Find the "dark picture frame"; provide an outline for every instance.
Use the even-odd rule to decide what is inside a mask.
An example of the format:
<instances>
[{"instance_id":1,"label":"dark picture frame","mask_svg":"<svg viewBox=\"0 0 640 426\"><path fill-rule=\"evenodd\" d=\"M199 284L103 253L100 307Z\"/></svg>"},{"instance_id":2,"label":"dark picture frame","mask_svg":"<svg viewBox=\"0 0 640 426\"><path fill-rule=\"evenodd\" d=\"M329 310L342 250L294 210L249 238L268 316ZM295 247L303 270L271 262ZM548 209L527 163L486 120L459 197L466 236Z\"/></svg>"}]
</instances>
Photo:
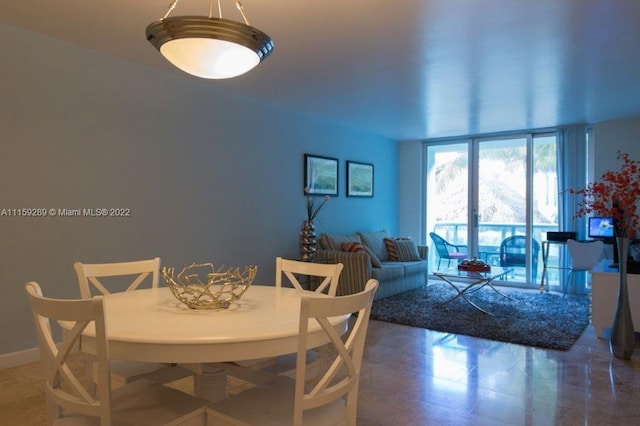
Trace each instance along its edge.
<instances>
[{"instance_id":1,"label":"dark picture frame","mask_svg":"<svg viewBox=\"0 0 640 426\"><path fill-rule=\"evenodd\" d=\"M304 154L304 191L305 195L321 195L338 196L338 159L334 158L308 154Z\"/></svg>"},{"instance_id":2,"label":"dark picture frame","mask_svg":"<svg viewBox=\"0 0 640 426\"><path fill-rule=\"evenodd\" d=\"M373 197L374 193L374 164L351 161L346 161L347 187L347 197Z\"/></svg>"}]
</instances>

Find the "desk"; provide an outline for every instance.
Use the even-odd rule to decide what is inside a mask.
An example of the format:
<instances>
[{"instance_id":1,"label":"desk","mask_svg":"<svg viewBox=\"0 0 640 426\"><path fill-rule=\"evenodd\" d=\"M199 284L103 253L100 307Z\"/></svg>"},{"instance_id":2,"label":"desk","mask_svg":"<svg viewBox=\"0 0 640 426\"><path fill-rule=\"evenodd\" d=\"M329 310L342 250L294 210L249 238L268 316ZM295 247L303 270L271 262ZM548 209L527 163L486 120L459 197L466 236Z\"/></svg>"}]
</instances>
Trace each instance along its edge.
<instances>
[{"instance_id":1,"label":"desk","mask_svg":"<svg viewBox=\"0 0 640 426\"><path fill-rule=\"evenodd\" d=\"M511 269L499 267L492 267L490 271L486 272L466 271L459 270L456 268L432 273L441 279L451 286L457 293L454 297L442 303L449 303L459 297L463 298L469 304L481 312L491 315L491 313L478 306L467 297L467 293L478 291L483 287L488 286L496 292L506 298L511 299L511 298L494 287L491 283L494 280L503 277L509 273ZM466 286L461 290L451 280L459 280L467 282Z\"/></svg>"},{"instance_id":2,"label":"desk","mask_svg":"<svg viewBox=\"0 0 640 426\"><path fill-rule=\"evenodd\" d=\"M617 268L610 268L611 260L603 260L591 271L592 277L592 323L598 336L602 337L603 330L612 326L614 313L617 305L619 278L619 273ZM632 316L635 332L640 332L640 275L636 274L627 274L629 298Z\"/></svg>"},{"instance_id":3,"label":"desk","mask_svg":"<svg viewBox=\"0 0 640 426\"><path fill-rule=\"evenodd\" d=\"M196 386L196 392L202 396L223 379L217 368L206 368L208 363L245 360L279 356L297 352L300 305L302 292L296 289L254 285L250 287L241 299L226 310L191 310L177 300L167 287L116 293L104 296L106 324L110 358L145 362L202 364L203 368L198 377L202 384L202 392ZM309 330L309 348L318 347L328 342L318 323L314 323ZM92 325L83 332L82 351L95 354L95 331ZM348 316L334 318L331 322L342 335L348 328ZM326 296L303 292L321 297ZM66 323L60 322L63 329Z\"/></svg>"},{"instance_id":4,"label":"desk","mask_svg":"<svg viewBox=\"0 0 640 426\"><path fill-rule=\"evenodd\" d=\"M560 241L546 240L541 243L543 266L540 287L540 292L543 293L545 289L545 279L546 277L548 286L548 282L547 271L549 268L563 270L570 270L569 267L556 266L552 267L548 265L549 248L551 244L557 245L564 246L568 245L566 241Z\"/></svg>"}]
</instances>

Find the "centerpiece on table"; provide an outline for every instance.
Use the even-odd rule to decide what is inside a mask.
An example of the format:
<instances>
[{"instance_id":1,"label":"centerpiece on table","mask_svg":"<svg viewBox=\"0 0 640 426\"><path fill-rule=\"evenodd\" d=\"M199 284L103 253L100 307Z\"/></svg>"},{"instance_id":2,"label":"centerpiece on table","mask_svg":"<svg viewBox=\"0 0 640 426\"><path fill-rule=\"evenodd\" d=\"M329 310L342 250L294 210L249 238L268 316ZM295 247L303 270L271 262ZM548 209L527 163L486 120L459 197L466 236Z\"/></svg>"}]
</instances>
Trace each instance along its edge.
<instances>
[{"instance_id":1,"label":"centerpiece on table","mask_svg":"<svg viewBox=\"0 0 640 426\"><path fill-rule=\"evenodd\" d=\"M465 259L461 261L458 265L458 270L462 271L477 272L488 272L491 270L491 266L487 264L483 261L474 257L475 258L469 259Z\"/></svg>"},{"instance_id":2,"label":"centerpiece on table","mask_svg":"<svg viewBox=\"0 0 640 426\"><path fill-rule=\"evenodd\" d=\"M622 161L622 165L619 171L606 171L599 181L590 183L583 189L567 189L568 193L580 195L584 198L577 204L576 218L591 214L613 218L619 262L619 283L617 307L614 315L610 343L611 353L617 358L628 359L632 356L635 344L635 338L629 302L627 283L627 264L629 248L629 238L634 236L640 224L640 219L638 211L638 203L640 199L640 162L631 159L628 153L617 151L617 159Z\"/></svg>"},{"instance_id":3,"label":"centerpiece on table","mask_svg":"<svg viewBox=\"0 0 640 426\"><path fill-rule=\"evenodd\" d=\"M257 273L257 266L247 266L242 270L238 268L229 268L225 270L223 266L216 269L212 263L206 263L198 264L194 263L186 267L175 277L173 268L162 267L161 273L172 293L177 299L191 309L226 309L234 302L240 299L252 283Z\"/></svg>"},{"instance_id":4,"label":"centerpiece on table","mask_svg":"<svg viewBox=\"0 0 640 426\"><path fill-rule=\"evenodd\" d=\"M306 202L307 218L303 222L301 226L299 238L300 256L302 261L306 261L310 262L314 260L316 251L316 240L315 227L313 222L321 209L329 200L329 196L327 195L323 197L321 202L316 204L316 197L308 195L306 197ZM310 190L307 186L304 190L307 195Z\"/></svg>"}]
</instances>

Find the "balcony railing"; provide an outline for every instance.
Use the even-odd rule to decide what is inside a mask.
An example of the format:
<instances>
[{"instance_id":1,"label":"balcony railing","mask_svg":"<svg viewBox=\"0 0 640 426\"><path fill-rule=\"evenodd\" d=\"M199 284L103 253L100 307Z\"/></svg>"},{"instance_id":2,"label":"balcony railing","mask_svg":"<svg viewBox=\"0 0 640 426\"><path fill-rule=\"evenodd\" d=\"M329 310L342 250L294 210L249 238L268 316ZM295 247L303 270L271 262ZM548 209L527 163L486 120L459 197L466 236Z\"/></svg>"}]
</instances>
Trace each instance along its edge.
<instances>
[{"instance_id":1,"label":"balcony railing","mask_svg":"<svg viewBox=\"0 0 640 426\"><path fill-rule=\"evenodd\" d=\"M492 265L499 265L499 252L501 242L508 237L515 235L526 235L526 225L523 223L481 223L478 228L478 257ZM434 232L446 239L450 243L458 245L468 245L467 236L468 226L466 223L454 222L438 222L434 227ZM546 239L546 233L550 231L558 231L558 224L534 224L532 237L540 243ZM551 251L548 260L549 264L558 264L559 258L559 251ZM430 250L431 255L430 270L437 264L437 255L434 250ZM538 262L538 270L535 275L539 278L543 267L542 258L542 253L540 252ZM520 271L520 276L515 279L518 281L524 281L523 271ZM551 276L551 282L560 278ZM428 244L433 244L429 240Z\"/></svg>"},{"instance_id":2,"label":"balcony railing","mask_svg":"<svg viewBox=\"0 0 640 426\"><path fill-rule=\"evenodd\" d=\"M478 234L478 240L481 246L494 247L498 249L502 241L508 237L514 235L525 235L526 227L524 223L484 223L479 225ZM448 241L454 244L467 245L467 223L445 222L439 222L434 226L434 231ZM540 242L544 240L546 232L558 230L558 224L533 224L533 238Z\"/></svg>"}]
</instances>

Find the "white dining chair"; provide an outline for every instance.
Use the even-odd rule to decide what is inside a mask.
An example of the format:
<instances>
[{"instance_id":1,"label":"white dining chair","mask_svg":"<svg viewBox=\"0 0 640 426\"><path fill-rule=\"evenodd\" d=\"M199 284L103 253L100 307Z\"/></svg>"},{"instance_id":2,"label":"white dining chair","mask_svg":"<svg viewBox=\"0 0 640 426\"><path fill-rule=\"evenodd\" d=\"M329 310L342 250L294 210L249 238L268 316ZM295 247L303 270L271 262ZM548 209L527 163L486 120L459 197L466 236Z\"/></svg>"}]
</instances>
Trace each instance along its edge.
<instances>
[{"instance_id":1,"label":"white dining chair","mask_svg":"<svg viewBox=\"0 0 640 426\"><path fill-rule=\"evenodd\" d=\"M367 282L364 290L356 294L334 297L319 297L309 294L302 295L300 315L297 357L297 367L295 379L285 376L281 376L263 385L254 387L228 399L212 404L208 410L208 420L210 425L224 424L241 425L321 425L356 424L358 389L365 341L373 298L378 285L376 280L371 279ZM323 372L317 384L307 388L306 367L308 330L311 324L320 324L337 356ZM357 313L346 335L342 337L329 322L329 318Z\"/></svg>"},{"instance_id":2,"label":"white dining chair","mask_svg":"<svg viewBox=\"0 0 640 426\"><path fill-rule=\"evenodd\" d=\"M159 287L160 263L160 257L147 260L94 264L88 264L77 262L74 265L79 284L81 297L85 299L98 295L106 295L120 291L133 291L144 287L155 288ZM137 362L120 360L111 360L111 369L112 387L116 388L125 384L142 378L149 379L162 384L172 382L195 374L192 370L173 364L164 364ZM94 373L95 377L95 366L93 366Z\"/></svg>"},{"instance_id":3,"label":"white dining chair","mask_svg":"<svg viewBox=\"0 0 640 426\"><path fill-rule=\"evenodd\" d=\"M340 274L343 269L343 264L323 264L285 259L281 257L276 257L276 266L275 287L289 286L301 291L306 290L299 279L304 276L309 283L315 283L313 291L319 293L324 293L330 296L335 296L338 287ZM291 354L272 358L266 358L228 363L223 367L231 375L249 382L257 384L263 383L279 375L295 376L296 360L295 354ZM326 347L310 349L307 358L307 377L310 381L316 376L321 364L326 358Z\"/></svg>"},{"instance_id":4,"label":"white dining chair","mask_svg":"<svg viewBox=\"0 0 640 426\"><path fill-rule=\"evenodd\" d=\"M323 264L311 262L307 262L285 259L281 257L276 257L276 270L275 283L276 287L283 287L283 276L287 278L288 282L295 288L299 290L305 290L304 286L300 283L299 277L304 276L314 288L308 288L316 292L322 292L331 296L335 296L338 288L340 275L344 266L342 263L332 264ZM316 281L323 279L319 283Z\"/></svg>"},{"instance_id":5,"label":"white dining chair","mask_svg":"<svg viewBox=\"0 0 640 426\"><path fill-rule=\"evenodd\" d=\"M210 402L144 379L138 380L115 389L110 387L110 374L109 351L105 321L104 301L101 296L89 299L76 299L64 300L43 297L39 283L29 282L24 286L30 300L45 380L45 393L49 425L99 425L103 426L120 425L179 425L205 426L207 417L206 408ZM83 386L84 381L71 361L75 350L81 339L81 333L88 328L94 328L95 332L97 375L96 392ZM73 323L68 332L63 333L62 342L55 341L51 326L52 320Z\"/></svg>"},{"instance_id":6,"label":"white dining chair","mask_svg":"<svg viewBox=\"0 0 640 426\"><path fill-rule=\"evenodd\" d=\"M604 245L603 241L599 240L590 241L586 242L569 239L567 242L567 246L571 259L570 270L566 281L563 286L563 296L567 294L568 288L572 283L575 288L575 272L582 272L586 273L592 270L602 257L604 250Z\"/></svg>"},{"instance_id":7,"label":"white dining chair","mask_svg":"<svg viewBox=\"0 0 640 426\"><path fill-rule=\"evenodd\" d=\"M311 262L305 262L286 259L277 256L276 261L276 287L282 287L284 275L291 285L299 290L304 289L299 281L298 277L306 276L309 281L310 285L314 286L313 291L317 293L324 293L332 297L336 295L339 283L339 278L344 266L342 263L334 264L322 264ZM319 348L309 350L307 354L307 376L308 380L312 380L317 376L321 363L326 361L327 355L327 349L326 345ZM277 375L287 375L291 377L295 377L296 360L295 354L289 354L277 358L275 363L269 369Z\"/></svg>"}]
</instances>

